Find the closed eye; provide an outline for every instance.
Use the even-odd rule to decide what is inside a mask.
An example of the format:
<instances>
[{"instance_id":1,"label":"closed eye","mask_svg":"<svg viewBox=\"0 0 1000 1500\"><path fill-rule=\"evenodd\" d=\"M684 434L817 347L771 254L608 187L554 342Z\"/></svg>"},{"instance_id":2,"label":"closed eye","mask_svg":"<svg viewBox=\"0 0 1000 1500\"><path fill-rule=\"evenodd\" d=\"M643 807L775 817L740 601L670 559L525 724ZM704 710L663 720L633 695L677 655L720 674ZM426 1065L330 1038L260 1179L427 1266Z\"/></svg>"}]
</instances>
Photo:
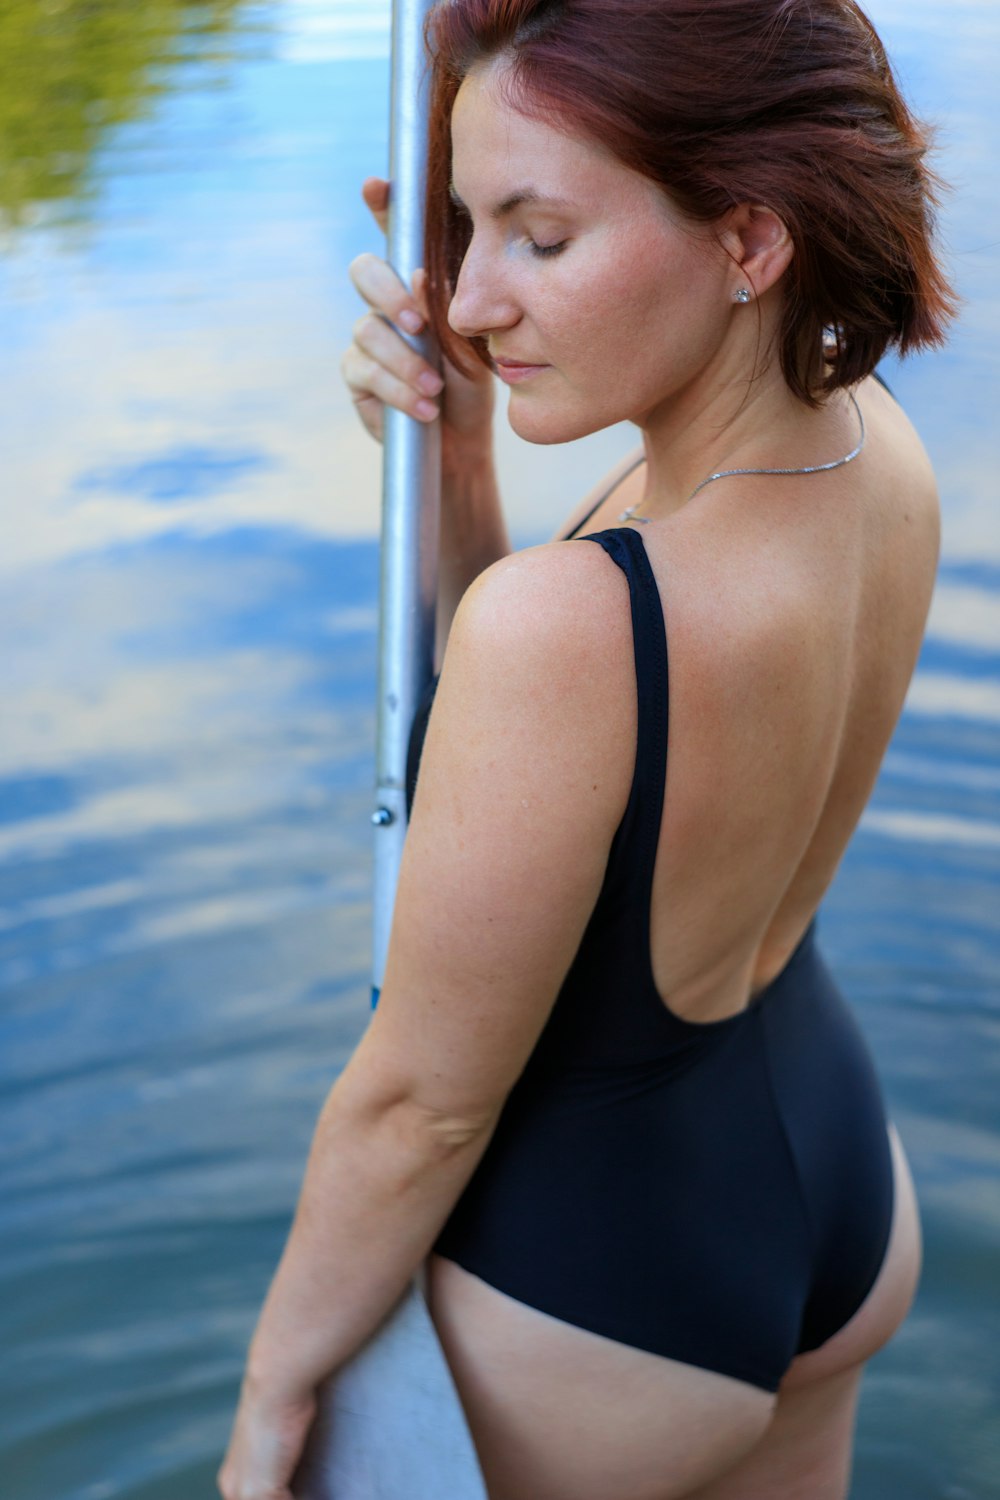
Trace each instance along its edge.
<instances>
[{"instance_id":1,"label":"closed eye","mask_svg":"<svg viewBox=\"0 0 1000 1500\"><path fill-rule=\"evenodd\" d=\"M530 250L533 255L544 258L557 255L563 251L569 242L565 240L555 244L546 246L540 245L533 241L529 241Z\"/></svg>"}]
</instances>

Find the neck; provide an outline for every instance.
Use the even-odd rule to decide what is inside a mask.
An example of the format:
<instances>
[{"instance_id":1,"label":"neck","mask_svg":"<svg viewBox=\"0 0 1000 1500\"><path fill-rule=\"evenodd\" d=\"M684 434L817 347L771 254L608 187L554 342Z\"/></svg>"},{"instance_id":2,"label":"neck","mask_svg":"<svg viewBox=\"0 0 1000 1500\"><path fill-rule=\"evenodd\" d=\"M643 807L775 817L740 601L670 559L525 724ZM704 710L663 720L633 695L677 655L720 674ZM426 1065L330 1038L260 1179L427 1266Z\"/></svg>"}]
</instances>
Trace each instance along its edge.
<instances>
[{"instance_id":1,"label":"neck","mask_svg":"<svg viewBox=\"0 0 1000 1500\"><path fill-rule=\"evenodd\" d=\"M851 450L856 438L854 416L849 400L839 395L818 410L809 409L790 392L777 364L748 389L745 376L734 379L699 379L640 420L646 455L646 485L638 508L647 520L658 520L683 508L696 488L711 474L734 468L789 468L823 463Z\"/></svg>"}]
</instances>

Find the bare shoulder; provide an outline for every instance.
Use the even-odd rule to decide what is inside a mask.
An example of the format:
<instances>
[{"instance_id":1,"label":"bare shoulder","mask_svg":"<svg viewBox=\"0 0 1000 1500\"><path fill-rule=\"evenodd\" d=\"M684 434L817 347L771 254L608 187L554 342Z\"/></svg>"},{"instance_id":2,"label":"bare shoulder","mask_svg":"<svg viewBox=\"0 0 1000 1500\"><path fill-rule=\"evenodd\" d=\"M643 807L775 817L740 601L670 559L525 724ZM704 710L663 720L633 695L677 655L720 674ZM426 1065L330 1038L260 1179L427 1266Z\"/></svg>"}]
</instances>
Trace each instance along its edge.
<instances>
[{"instance_id":1,"label":"bare shoulder","mask_svg":"<svg viewBox=\"0 0 1000 1500\"><path fill-rule=\"evenodd\" d=\"M419 822L431 807L452 806L456 790L476 767L487 767L491 801L498 808L503 794L513 806L547 811L551 822L574 821L591 838L613 835L628 796L630 751L634 746L636 695L627 581L600 547L582 542L557 542L528 548L503 558L482 572L463 596L450 631L423 757L414 815Z\"/></svg>"},{"instance_id":2,"label":"bare shoulder","mask_svg":"<svg viewBox=\"0 0 1000 1500\"><path fill-rule=\"evenodd\" d=\"M483 571L463 595L449 638L442 673L473 670L497 673L525 688L540 675L552 693L571 688L574 694L586 698L589 689L580 672L585 666L597 692L607 685L604 672L614 673L626 648L631 649L631 626L627 582L620 570L597 545L574 541L545 543L509 554Z\"/></svg>"}]
</instances>

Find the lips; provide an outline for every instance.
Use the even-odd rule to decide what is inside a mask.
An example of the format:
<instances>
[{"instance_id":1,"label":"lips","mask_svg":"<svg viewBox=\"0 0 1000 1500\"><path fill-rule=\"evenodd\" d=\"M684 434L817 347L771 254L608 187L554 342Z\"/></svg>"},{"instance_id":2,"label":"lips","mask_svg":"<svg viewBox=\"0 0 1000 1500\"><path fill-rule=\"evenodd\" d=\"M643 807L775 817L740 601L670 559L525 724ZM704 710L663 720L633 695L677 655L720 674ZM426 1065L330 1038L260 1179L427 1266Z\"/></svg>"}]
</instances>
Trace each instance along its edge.
<instances>
[{"instance_id":1,"label":"lips","mask_svg":"<svg viewBox=\"0 0 1000 1500\"><path fill-rule=\"evenodd\" d=\"M501 381L509 385L522 383L531 379L550 367L545 364L533 364L494 356L493 361L496 372Z\"/></svg>"}]
</instances>

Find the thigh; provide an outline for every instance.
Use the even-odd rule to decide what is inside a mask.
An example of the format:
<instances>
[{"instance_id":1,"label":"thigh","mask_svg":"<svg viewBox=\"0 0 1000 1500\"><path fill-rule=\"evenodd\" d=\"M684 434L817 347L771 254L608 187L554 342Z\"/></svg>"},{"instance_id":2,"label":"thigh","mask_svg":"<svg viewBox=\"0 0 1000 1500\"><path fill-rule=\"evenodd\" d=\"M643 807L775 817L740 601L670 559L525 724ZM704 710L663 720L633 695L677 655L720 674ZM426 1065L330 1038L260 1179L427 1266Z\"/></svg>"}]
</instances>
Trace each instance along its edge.
<instances>
[{"instance_id":1,"label":"thigh","mask_svg":"<svg viewBox=\"0 0 1000 1500\"><path fill-rule=\"evenodd\" d=\"M428 1263L428 1302L472 1429L491 1500L678 1500L734 1465L759 1442L771 1419L776 1397L756 1386L627 1346L549 1316L503 1294L450 1261L433 1255Z\"/></svg>"},{"instance_id":2,"label":"thigh","mask_svg":"<svg viewBox=\"0 0 1000 1500\"><path fill-rule=\"evenodd\" d=\"M863 1367L856 1366L780 1393L772 1421L761 1442L726 1474L692 1492L686 1500L845 1500L849 1490L855 1421Z\"/></svg>"}]
</instances>

